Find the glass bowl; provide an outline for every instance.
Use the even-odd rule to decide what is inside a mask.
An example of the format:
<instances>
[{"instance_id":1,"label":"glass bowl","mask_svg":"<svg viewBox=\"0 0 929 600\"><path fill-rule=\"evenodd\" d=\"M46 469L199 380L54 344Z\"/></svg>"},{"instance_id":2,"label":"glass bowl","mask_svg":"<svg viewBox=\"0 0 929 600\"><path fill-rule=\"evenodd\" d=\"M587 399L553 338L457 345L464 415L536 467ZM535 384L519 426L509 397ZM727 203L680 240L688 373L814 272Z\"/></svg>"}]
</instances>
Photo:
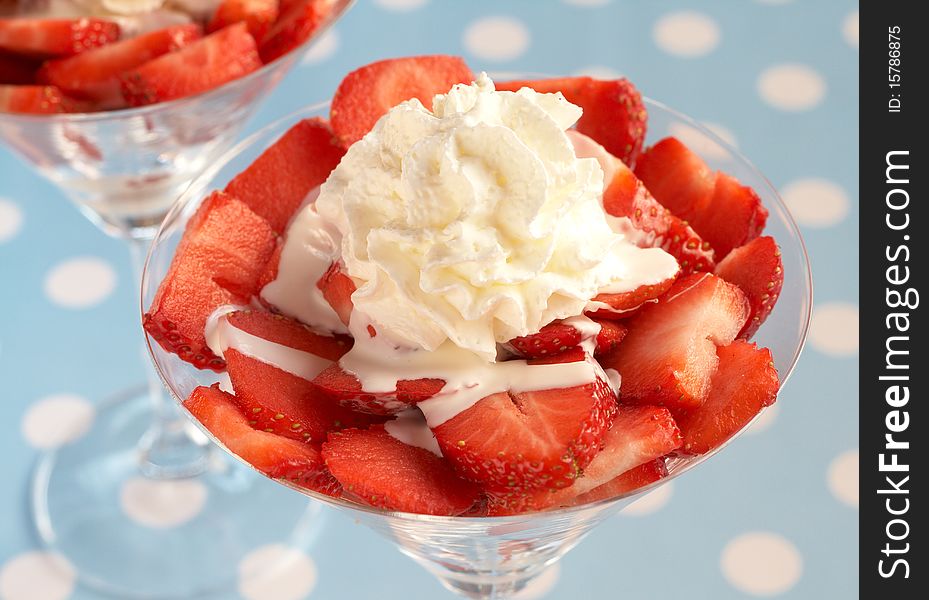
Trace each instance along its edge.
<instances>
[{"instance_id":1,"label":"glass bowl","mask_svg":"<svg viewBox=\"0 0 929 600\"><path fill-rule=\"evenodd\" d=\"M705 455L669 460L669 476L629 494L581 506L505 517L443 517L384 511L290 485L295 491L345 512L392 540L403 551L435 575L448 589L471 598L505 598L515 593L576 545L594 526L653 489L667 483L711 457L723 447ZM770 214L766 233L775 237L781 246L786 280L779 301L755 340L772 351L782 386L791 374L803 346L809 325L812 296L811 271L799 229L772 185L749 161L707 129L690 118L662 104L646 99L649 116L649 141L686 132L688 143L715 169L725 170L756 190ZM307 107L268 126L237 145L212 165L171 210L154 240L143 277L142 310L149 306L169 266L187 221L199 205L204 189L221 189L299 119L327 115L327 103ZM153 362L172 395L181 403L197 385L208 385L217 381L216 375L193 368L148 339ZM203 432L217 444L221 443L204 428Z\"/></svg>"}]
</instances>

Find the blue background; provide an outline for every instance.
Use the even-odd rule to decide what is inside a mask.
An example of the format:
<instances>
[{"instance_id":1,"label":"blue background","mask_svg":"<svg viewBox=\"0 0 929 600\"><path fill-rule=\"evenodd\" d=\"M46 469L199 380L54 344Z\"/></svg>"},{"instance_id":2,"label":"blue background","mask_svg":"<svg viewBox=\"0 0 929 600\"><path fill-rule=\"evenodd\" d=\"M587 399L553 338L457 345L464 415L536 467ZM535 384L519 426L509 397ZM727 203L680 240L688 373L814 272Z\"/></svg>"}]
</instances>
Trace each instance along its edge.
<instances>
[{"instance_id":1,"label":"blue background","mask_svg":"<svg viewBox=\"0 0 929 600\"><path fill-rule=\"evenodd\" d=\"M749 1L665 2L470 1L432 0L406 10L362 0L336 27L326 53L319 47L287 77L249 123L250 131L306 104L328 98L346 71L378 58L419 53L460 53L479 69L573 74L595 66L627 75L645 93L701 120L722 125L734 135L740 148L779 188L806 178L826 179L839 187L848 208L821 221L799 219L812 257L816 290L813 339L779 401L779 410L767 429L743 437L706 465L676 481L668 504L648 516L615 516L566 557L548 598L721 599L753 597L727 581L719 562L727 542L747 532L768 531L789 540L802 558L802 575L781 597L804 599L857 597L858 504L840 501L827 484L831 463L844 452L857 451L858 77L857 29L853 41L843 34L843 22L857 10L857 2L842 0ZM23 220L16 233L0 241L0 383L0 565L36 547L27 516L26 489L36 453L22 433L22 421L31 404L51 394L72 393L97 401L144 378L137 353L124 351L138 344L137 295L124 245L103 236L66 203L57 190L0 147L0 198L15 207ZM326 511L325 527L310 553L318 568L318 581L311 598L444 598L440 584L377 536L343 516ZM98 257L114 267L118 286L104 300L83 310L58 306L44 294L45 276L60 262L76 256ZM795 111L778 109L763 99L756 82L765 68L788 63L803 64L820 74L826 95L814 107ZM697 10L718 25L719 43L702 56L681 57L662 49L652 34L659 18L679 10ZM522 23L529 35L527 48L512 59L493 60L464 43L464 31L473 21L489 15L511 17ZM87 600L97 597L78 587L71 598Z\"/></svg>"}]
</instances>

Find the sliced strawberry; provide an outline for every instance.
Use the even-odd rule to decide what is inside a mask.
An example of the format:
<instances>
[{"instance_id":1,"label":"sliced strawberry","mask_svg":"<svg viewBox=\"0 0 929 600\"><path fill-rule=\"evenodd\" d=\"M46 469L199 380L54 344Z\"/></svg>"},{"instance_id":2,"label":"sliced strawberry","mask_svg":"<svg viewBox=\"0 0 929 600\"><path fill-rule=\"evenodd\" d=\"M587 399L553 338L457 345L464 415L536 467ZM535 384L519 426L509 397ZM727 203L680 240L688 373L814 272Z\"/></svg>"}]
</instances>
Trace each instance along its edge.
<instances>
[{"instance_id":1,"label":"sliced strawberry","mask_svg":"<svg viewBox=\"0 0 929 600\"><path fill-rule=\"evenodd\" d=\"M715 175L701 158L674 137L667 137L646 150L635 167L635 175L641 180L652 195L675 215L689 222L705 210L712 198L715 184Z\"/></svg>"},{"instance_id":2,"label":"sliced strawberry","mask_svg":"<svg viewBox=\"0 0 929 600\"><path fill-rule=\"evenodd\" d=\"M618 497L650 484L667 476L668 472L664 459L660 458L634 468L591 490L576 497L571 501L571 505L580 505Z\"/></svg>"},{"instance_id":3,"label":"sliced strawberry","mask_svg":"<svg viewBox=\"0 0 929 600\"><path fill-rule=\"evenodd\" d=\"M244 203L225 193L215 192L203 202L189 222L176 251L170 268L143 320L146 331L167 350L200 368L222 369L225 363L207 347L204 332L206 322L214 310L224 304L246 305L257 291L257 285L263 269L277 244L277 236L263 219L250 210Z\"/></svg>"},{"instance_id":4,"label":"sliced strawberry","mask_svg":"<svg viewBox=\"0 0 929 600\"><path fill-rule=\"evenodd\" d=\"M28 56L44 57L72 55L116 41L120 35L120 29L116 22L92 18L70 19L42 19L17 17L19 18L0 19L0 49Z\"/></svg>"},{"instance_id":5,"label":"sliced strawberry","mask_svg":"<svg viewBox=\"0 0 929 600\"><path fill-rule=\"evenodd\" d=\"M596 338L596 345L594 355L598 357L614 350L625 337L628 332L628 328L624 325L610 320L593 319L600 325L600 330Z\"/></svg>"},{"instance_id":6,"label":"sliced strawberry","mask_svg":"<svg viewBox=\"0 0 929 600\"><path fill-rule=\"evenodd\" d=\"M308 40L328 21L337 2L333 0L295 0L286 3L281 1L280 15L278 19L262 38L255 38L260 40L260 54L263 62L268 63L288 53L302 45Z\"/></svg>"},{"instance_id":7,"label":"sliced strawberry","mask_svg":"<svg viewBox=\"0 0 929 600\"><path fill-rule=\"evenodd\" d=\"M508 490L502 493L490 493L490 514L509 514L572 504L575 498L609 484L616 478L636 467L661 457L678 448L681 443L680 431L669 411L665 408L652 406L619 406L611 427L602 437L602 447L571 486L560 489L534 490Z\"/></svg>"},{"instance_id":8,"label":"sliced strawberry","mask_svg":"<svg viewBox=\"0 0 929 600\"><path fill-rule=\"evenodd\" d=\"M607 293L598 294L592 301L601 302L610 306L610 309L600 309L589 314L605 319L627 318L632 316L636 310L648 303L657 302L657 298L669 290L677 279L677 275L655 284L642 285L631 291L611 294Z\"/></svg>"},{"instance_id":9,"label":"sliced strawberry","mask_svg":"<svg viewBox=\"0 0 929 600\"><path fill-rule=\"evenodd\" d=\"M227 318L229 324L250 334L281 345L312 354L330 361L338 361L352 346L354 341L347 335L320 335L302 323L285 316L258 310L242 310L230 313Z\"/></svg>"},{"instance_id":10,"label":"sliced strawberry","mask_svg":"<svg viewBox=\"0 0 929 600\"><path fill-rule=\"evenodd\" d=\"M39 114L52 114L76 111L77 106L74 101L66 96L57 88L53 86L11 85L0 85L0 112Z\"/></svg>"},{"instance_id":11,"label":"sliced strawberry","mask_svg":"<svg viewBox=\"0 0 929 600\"><path fill-rule=\"evenodd\" d=\"M716 347L731 343L745 323L749 312L748 300L738 287L710 274L693 274L680 279L657 304L647 306L635 317L627 322L629 333L613 354L601 357L600 361L604 368L614 368L622 377L621 396L625 403L665 405L674 411L701 406L709 393L710 381L717 365Z\"/></svg>"},{"instance_id":12,"label":"sliced strawberry","mask_svg":"<svg viewBox=\"0 0 929 600\"><path fill-rule=\"evenodd\" d=\"M259 278L257 289L260 290L273 281L277 279L282 251L284 247L284 243L279 243L269 258ZM266 304L259 294L258 298L263 305Z\"/></svg>"},{"instance_id":13,"label":"sliced strawberry","mask_svg":"<svg viewBox=\"0 0 929 600\"><path fill-rule=\"evenodd\" d=\"M249 32L255 40L260 40L268 31L278 16L279 7L278 0L222 0L207 27L208 32L217 31L229 25L239 22L245 22Z\"/></svg>"},{"instance_id":14,"label":"sliced strawberry","mask_svg":"<svg viewBox=\"0 0 929 600\"><path fill-rule=\"evenodd\" d=\"M475 485L458 477L446 461L425 449L408 445L392 437L382 427L374 426L370 430L350 429L331 434L323 447L323 456L328 467L341 484L346 492L375 507L394 511L447 516L459 515L469 510L479 499L480 491Z\"/></svg>"},{"instance_id":15,"label":"sliced strawberry","mask_svg":"<svg viewBox=\"0 0 929 600\"><path fill-rule=\"evenodd\" d=\"M213 387L197 387L184 403L185 407L232 452L268 476L277 479L284 479L319 492L331 495L339 495L341 487L328 471L318 450L312 446L273 434L253 429L236 405L234 397L221 391L215 383Z\"/></svg>"},{"instance_id":16,"label":"sliced strawberry","mask_svg":"<svg viewBox=\"0 0 929 600\"><path fill-rule=\"evenodd\" d=\"M645 234L633 240L641 247L660 247L675 257L680 265L682 274L701 271L712 271L715 265L713 250L691 227L658 202L629 168L615 157L612 165L613 177L604 192L603 201L604 209L608 214L618 217L628 217L635 228Z\"/></svg>"},{"instance_id":17,"label":"sliced strawberry","mask_svg":"<svg viewBox=\"0 0 929 600\"><path fill-rule=\"evenodd\" d=\"M304 442L320 444L325 439L328 432L350 427L365 428L376 423L383 423L386 418L355 412L343 407L322 396L314 385L307 380L229 347L224 354L229 374L235 391L237 404L254 428Z\"/></svg>"},{"instance_id":18,"label":"sliced strawberry","mask_svg":"<svg viewBox=\"0 0 929 600\"><path fill-rule=\"evenodd\" d=\"M644 142L647 123L647 112L640 93L629 81L623 78L614 80L598 80L583 76L554 79L499 82L495 87L499 90L516 91L523 87L529 87L541 93L561 92L568 101L578 105L584 110L576 126L578 131L594 139L626 164L634 165Z\"/></svg>"},{"instance_id":19,"label":"sliced strawberry","mask_svg":"<svg viewBox=\"0 0 929 600\"><path fill-rule=\"evenodd\" d=\"M330 114L333 129L344 145L348 146L362 138L389 109L406 100L417 98L430 109L434 95L447 93L456 83L472 83L474 76L461 57L437 55L411 57L383 60L369 64L350 73L342 80L333 97Z\"/></svg>"},{"instance_id":20,"label":"sliced strawberry","mask_svg":"<svg viewBox=\"0 0 929 600\"><path fill-rule=\"evenodd\" d=\"M46 62L39 74L41 80L59 87L72 95L97 101L106 107L118 107L123 101L120 89L119 75L159 56L186 46L202 36L198 25L188 24L158 30L87 51L75 56Z\"/></svg>"},{"instance_id":21,"label":"sliced strawberry","mask_svg":"<svg viewBox=\"0 0 929 600\"><path fill-rule=\"evenodd\" d=\"M711 201L703 211L692 217L691 224L715 249L717 258L721 260L729 254L732 249L743 245L758 237L763 230L769 213L763 206L759 197L751 187L744 186L736 179L722 172L717 172L714 190Z\"/></svg>"},{"instance_id":22,"label":"sliced strawberry","mask_svg":"<svg viewBox=\"0 0 929 600\"><path fill-rule=\"evenodd\" d=\"M766 347L760 349L753 343L737 340L731 344L718 348L719 366L712 380L709 396L703 405L680 414L677 419L683 435L682 452L693 454L706 453L723 443L744 427L765 407L775 403L779 382L771 353Z\"/></svg>"},{"instance_id":23,"label":"sliced strawberry","mask_svg":"<svg viewBox=\"0 0 929 600\"><path fill-rule=\"evenodd\" d=\"M379 415L395 414L409 408L419 402L431 398L440 392L445 385L445 381L438 379L401 380L397 382L397 389L389 392L368 392L363 390L361 381L353 374L342 369L337 363L319 373L313 382L327 398L354 410Z\"/></svg>"},{"instance_id":24,"label":"sliced strawberry","mask_svg":"<svg viewBox=\"0 0 929 600\"><path fill-rule=\"evenodd\" d=\"M533 489L559 489L570 486L599 450L602 437L612 420L617 408L615 395L606 380L598 378L594 383L566 388L514 393L510 392L492 394L433 429L443 454L462 476L495 490L519 491Z\"/></svg>"},{"instance_id":25,"label":"sliced strawberry","mask_svg":"<svg viewBox=\"0 0 929 600\"><path fill-rule=\"evenodd\" d=\"M266 150L247 168L233 179L226 187L226 191L242 200L255 212L266 219L276 232L283 234L290 220L303 203L310 191L323 183L344 155L344 149L338 145L327 122L320 118L304 119L292 127Z\"/></svg>"},{"instance_id":26,"label":"sliced strawberry","mask_svg":"<svg viewBox=\"0 0 929 600\"><path fill-rule=\"evenodd\" d=\"M778 299L784 283L783 265L780 250L773 238L769 236L764 236L734 250L717 266L715 273L727 281L740 287L749 299L751 310L747 323L739 334L739 338L750 339L769 315Z\"/></svg>"},{"instance_id":27,"label":"sliced strawberry","mask_svg":"<svg viewBox=\"0 0 929 600\"><path fill-rule=\"evenodd\" d=\"M190 44L178 51L163 55L121 75L123 96L130 105L137 106L176 99L204 92L241 77L261 67L254 40L248 32L245 23L236 23Z\"/></svg>"},{"instance_id":28,"label":"sliced strawberry","mask_svg":"<svg viewBox=\"0 0 929 600\"><path fill-rule=\"evenodd\" d=\"M353 310L352 294L356 291L356 286L353 280L343 271L343 266L338 262L334 262L317 283L317 287L322 291L323 296L337 314L342 322L347 326Z\"/></svg>"},{"instance_id":29,"label":"sliced strawberry","mask_svg":"<svg viewBox=\"0 0 929 600\"><path fill-rule=\"evenodd\" d=\"M26 57L17 56L9 54L0 51L0 85L30 85L36 83L36 73L41 65L40 61Z\"/></svg>"},{"instance_id":30,"label":"sliced strawberry","mask_svg":"<svg viewBox=\"0 0 929 600\"><path fill-rule=\"evenodd\" d=\"M526 336L518 337L507 342L509 348L521 357L528 358L541 358L546 356L557 355L576 346L581 342L582 334L578 329L560 321L555 321L543 327L536 333Z\"/></svg>"}]
</instances>

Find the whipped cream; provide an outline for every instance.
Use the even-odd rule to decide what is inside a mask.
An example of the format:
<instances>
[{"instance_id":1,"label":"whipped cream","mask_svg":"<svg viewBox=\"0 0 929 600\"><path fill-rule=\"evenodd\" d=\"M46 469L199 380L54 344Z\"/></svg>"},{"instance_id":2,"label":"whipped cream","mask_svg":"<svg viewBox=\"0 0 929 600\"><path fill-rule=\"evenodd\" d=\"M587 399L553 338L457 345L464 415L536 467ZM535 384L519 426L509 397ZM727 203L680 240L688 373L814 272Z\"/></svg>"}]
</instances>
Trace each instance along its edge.
<instances>
[{"instance_id":1,"label":"whipped cream","mask_svg":"<svg viewBox=\"0 0 929 600\"><path fill-rule=\"evenodd\" d=\"M652 268L637 268L647 255L661 255L672 274L677 264L659 249L639 249L611 229L602 208L603 170L594 158L578 158L566 132L583 112L560 94L541 94L527 88L514 92L497 92L485 73L473 85L456 85L448 94L435 96L431 112L415 99L392 108L361 141L354 144L321 189L317 204L318 213L341 232L341 259L359 286L353 297L355 309L367 315L376 330L399 346L435 351L447 341L491 361L497 356L497 343L532 333L553 320L580 314L590 299L603 289L626 291L657 277Z\"/></svg>"}]
</instances>

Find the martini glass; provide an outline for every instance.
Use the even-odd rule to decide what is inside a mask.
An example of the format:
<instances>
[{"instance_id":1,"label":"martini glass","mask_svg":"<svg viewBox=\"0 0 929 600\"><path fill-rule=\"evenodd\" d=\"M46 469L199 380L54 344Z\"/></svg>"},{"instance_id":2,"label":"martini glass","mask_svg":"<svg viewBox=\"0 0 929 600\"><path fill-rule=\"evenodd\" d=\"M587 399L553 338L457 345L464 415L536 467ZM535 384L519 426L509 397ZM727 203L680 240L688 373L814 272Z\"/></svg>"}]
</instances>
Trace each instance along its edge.
<instances>
[{"instance_id":1,"label":"martini glass","mask_svg":"<svg viewBox=\"0 0 929 600\"><path fill-rule=\"evenodd\" d=\"M226 589L236 583L238 563L246 552L271 541L303 545L316 529L312 511L221 453L178 411L152 370L146 366L149 382L98 404L92 429L80 439L40 457L32 483L31 506L39 539L50 550L67 559L85 584L121 598L186 598ZM310 43L242 78L199 95L139 108L96 113L43 116L0 113L0 139L25 161L57 186L76 207L106 234L125 240L140 278L147 247L171 206L197 175L230 148L256 107L299 59ZM314 34L318 36L348 9L352 0L336 0L327 22Z\"/></svg>"},{"instance_id":2,"label":"martini glass","mask_svg":"<svg viewBox=\"0 0 929 600\"><path fill-rule=\"evenodd\" d=\"M392 540L399 549L435 575L446 588L458 594L475 599L506 598L515 594L582 540L598 524L644 494L690 470L723 448L718 448L711 453L696 457L670 459L668 477L623 496L576 507L505 517L482 518L444 517L385 511L334 498L282 482L303 495L343 511ZM807 334L812 298L812 284L808 258L799 230L774 188L751 163L711 132L693 120L657 102L647 100L650 136L655 139L671 134L683 137L714 168L723 169L755 189L770 212L767 230L781 245L785 276L784 287L776 307L756 337L758 344L771 348L782 385L786 382L799 356ZM149 306L158 287L167 272L186 223L199 204L205 189L221 189L299 119L327 115L327 103L308 107L261 130L234 147L200 177L167 216L154 240L142 279L142 310ZM197 370L149 340L149 348L157 370L173 396L181 403L197 385L208 385L216 381L216 374ZM200 429L217 444L222 445L206 428Z\"/></svg>"}]
</instances>

